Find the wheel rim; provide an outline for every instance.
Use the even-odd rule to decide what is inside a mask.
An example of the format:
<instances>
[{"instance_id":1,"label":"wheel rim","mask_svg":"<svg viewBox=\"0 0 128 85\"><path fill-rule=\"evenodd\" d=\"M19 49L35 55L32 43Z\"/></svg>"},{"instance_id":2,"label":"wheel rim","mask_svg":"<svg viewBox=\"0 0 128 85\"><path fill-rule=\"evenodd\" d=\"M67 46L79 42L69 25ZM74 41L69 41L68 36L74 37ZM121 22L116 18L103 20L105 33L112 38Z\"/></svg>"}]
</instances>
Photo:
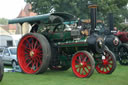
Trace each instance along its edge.
<instances>
[{"instance_id":1,"label":"wheel rim","mask_svg":"<svg viewBox=\"0 0 128 85\"><path fill-rule=\"evenodd\" d=\"M80 52L78 53L73 56L72 63L72 67L73 71L77 77L87 77L89 74L91 70L91 65L89 57L87 56L88 55L82 52Z\"/></svg>"},{"instance_id":2,"label":"wheel rim","mask_svg":"<svg viewBox=\"0 0 128 85\"><path fill-rule=\"evenodd\" d=\"M119 60L121 64L127 65L128 63L128 55L127 48L123 47L121 47L119 53Z\"/></svg>"},{"instance_id":3,"label":"wheel rim","mask_svg":"<svg viewBox=\"0 0 128 85\"><path fill-rule=\"evenodd\" d=\"M32 74L37 72L40 68L42 64L42 62L43 52L42 47L38 39L35 37L31 35L26 35L28 36L23 37L18 46L18 58L19 64L24 72Z\"/></svg>"},{"instance_id":4,"label":"wheel rim","mask_svg":"<svg viewBox=\"0 0 128 85\"><path fill-rule=\"evenodd\" d=\"M106 51L105 50L102 56L103 57L97 58L96 57L97 64L96 65L96 69L99 73L106 74L110 73L113 67L113 62L114 64L112 57L112 55Z\"/></svg>"}]
</instances>

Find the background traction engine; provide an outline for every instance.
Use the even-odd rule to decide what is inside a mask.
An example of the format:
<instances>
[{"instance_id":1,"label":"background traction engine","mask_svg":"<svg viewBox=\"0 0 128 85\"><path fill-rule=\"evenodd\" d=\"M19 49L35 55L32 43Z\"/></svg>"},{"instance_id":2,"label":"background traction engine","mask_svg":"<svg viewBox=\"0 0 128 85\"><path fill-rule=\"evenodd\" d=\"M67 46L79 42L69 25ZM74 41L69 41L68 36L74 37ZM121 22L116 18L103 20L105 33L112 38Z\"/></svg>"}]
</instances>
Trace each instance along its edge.
<instances>
[{"instance_id":1,"label":"background traction engine","mask_svg":"<svg viewBox=\"0 0 128 85\"><path fill-rule=\"evenodd\" d=\"M70 31L65 31L66 27L63 23L64 22L70 22L76 20L71 14L65 13L54 13L50 14L40 15L32 17L20 18L12 20L9 21L9 24L18 23L23 24L24 22L28 22L32 27L31 33L28 33L23 36L20 41L18 45L17 52L18 60L19 64L23 71L24 72L30 74L37 74L45 72L49 67L52 70L68 70L71 66L74 73L77 77L82 77L80 78L86 77L90 77L94 71L95 66L96 64L96 69L99 73L108 74L112 73L115 69L116 67L116 63L115 56L108 50L104 48L104 42L102 37L98 35L93 32L88 36L82 35L80 31L77 27L73 27ZM91 31L95 30L94 29L93 27L95 23L95 22L91 21L93 22Z\"/></svg>"},{"instance_id":2,"label":"background traction engine","mask_svg":"<svg viewBox=\"0 0 128 85\"><path fill-rule=\"evenodd\" d=\"M113 21L114 23L113 14L111 13L109 13L109 18L108 16L109 22L109 29L108 30L104 28L100 29L105 31L103 31L103 34L101 31L101 34L105 35L105 45L108 46L108 47L115 55L117 59L121 65L128 65L128 46L127 41L128 43L127 39L128 33L126 32L117 32L117 30L114 30L114 26L113 23L114 25Z\"/></svg>"},{"instance_id":3,"label":"background traction engine","mask_svg":"<svg viewBox=\"0 0 128 85\"><path fill-rule=\"evenodd\" d=\"M118 52L119 57L119 61L121 65L128 65L128 32L119 32L121 31L118 32L115 34L119 39L121 42L121 44L118 49L119 53Z\"/></svg>"}]
</instances>

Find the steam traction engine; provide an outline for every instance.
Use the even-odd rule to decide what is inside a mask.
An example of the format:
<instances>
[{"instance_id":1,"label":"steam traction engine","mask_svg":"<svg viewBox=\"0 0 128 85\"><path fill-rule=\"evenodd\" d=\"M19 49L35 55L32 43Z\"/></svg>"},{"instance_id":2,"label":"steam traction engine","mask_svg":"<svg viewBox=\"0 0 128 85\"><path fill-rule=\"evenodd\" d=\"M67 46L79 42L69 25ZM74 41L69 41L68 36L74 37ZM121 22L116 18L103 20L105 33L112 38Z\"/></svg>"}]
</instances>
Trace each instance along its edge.
<instances>
[{"instance_id":1,"label":"steam traction engine","mask_svg":"<svg viewBox=\"0 0 128 85\"><path fill-rule=\"evenodd\" d=\"M120 64L124 65L128 65L128 32L120 32L120 31L115 34L117 37L118 37L121 42L121 44L118 50L119 50L119 60Z\"/></svg>"},{"instance_id":2,"label":"steam traction engine","mask_svg":"<svg viewBox=\"0 0 128 85\"><path fill-rule=\"evenodd\" d=\"M116 66L116 61L115 57L111 51L107 49L105 49L104 41L103 37L95 33L95 29L96 23L95 24L96 18L95 13L96 13L94 9L96 8L95 6L91 6L91 12L92 16L91 17L92 27L90 31L90 34L86 35L85 34L81 34L81 30L76 25L72 25L72 26L67 28L64 22L69 22L69 23L76 20L76 18L70 14L66 13L53 13L35 16L33 17L20 18L14 19L9 21L9 24L20 23L21 25L25 22L29 23L31 25L31 29L30 33L25 34L21 39L18 45L17 52L18 60L19 64L23 71L24 72L30 74L37 74L45 72L49 67L52 70L68 70L71 66L74 73L77 77L90 77L94 71L94 67L100 73L105 74L109 74L113 72L115 70Z\"/></svg>"},{"instance_id":3,"label":"steam traction engine","mask_svg":"<svg viewBox=\"0 0 128 85\"><path fill-rule=\"evenodd\" d=\"M105 35L105 45L107 45L110 50L114 53L117 59L118 61L119 59L120 64L123 65L128 65L128 43L127 45L128 39L128 32L119 32L121 31L117 32L118 31L114 29L113 22L114 22L113 15L114 14L110 13L108 18L109 20L109 29L104 29L106 28L102 27L101 30L105 30L99 33Z\"/></svg>"}]
</instances>

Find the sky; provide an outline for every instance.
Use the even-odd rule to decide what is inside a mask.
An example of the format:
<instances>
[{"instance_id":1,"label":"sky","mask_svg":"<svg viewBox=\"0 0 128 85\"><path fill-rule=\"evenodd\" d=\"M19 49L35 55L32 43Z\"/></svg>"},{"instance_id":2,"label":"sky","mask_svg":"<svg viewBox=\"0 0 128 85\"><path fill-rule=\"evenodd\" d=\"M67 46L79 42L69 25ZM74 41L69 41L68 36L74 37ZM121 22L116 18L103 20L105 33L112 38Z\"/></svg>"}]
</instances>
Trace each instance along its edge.
<instances>
[{"instance_id":1,"label":"sky","mask_svg":"<svg viewBox=\"0 0 128 85\"><path fill-rule=\"evenodd\" d=\"M26 3L25 4L24 0L0 0L0 18L12 19L17 17L22 9L24 8Z\"/></svg>"}]
</instances>

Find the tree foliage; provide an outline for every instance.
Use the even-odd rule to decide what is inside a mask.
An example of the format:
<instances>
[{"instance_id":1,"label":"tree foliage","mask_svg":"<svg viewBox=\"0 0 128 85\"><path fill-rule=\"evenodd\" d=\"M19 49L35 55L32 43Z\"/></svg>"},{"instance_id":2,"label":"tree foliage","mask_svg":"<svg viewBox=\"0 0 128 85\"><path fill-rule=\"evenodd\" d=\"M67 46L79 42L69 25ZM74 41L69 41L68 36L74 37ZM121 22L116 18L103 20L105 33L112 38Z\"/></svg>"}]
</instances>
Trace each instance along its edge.
<instances>
[{"instance_id":1,"label":"tree foliage","mask_svg":"<svg viewBox=\"0 0 128 85\"><path fill-rule=\"evenodd\" d=\"M116 25L117 25L123 21L124 17L128 17L127 14L128 16L128 10L126 6L127 6L128 0L25 0L26 2L31 4L32 6L32 10L37 13L39 14L43 14L48 13L53 7L56 11L57 12L67 12L72 14L78 17L83 18L90 18L88 17L89 15L89 10L88 6L90 3L97 4L98 6L98 16L105 18L107 15L107 14L111 12L114 13L115 19L115 21Z\"/></svg>"},{"instance_id":2,"label":"tree foliage","mask_svg":"<svg viewBox=\"0 0 128 85\"><path fill-rule=\"evenodd\" d=\"M48 13L53 7L56 11L57 12L67 12L75 15L81 17L86 17L86 16L88 12L88 8L87 10L88 5L87 4L88 0L24 0L27 2L31 4L32 4L33 11L39 14L43 14Z\"/></svg>"},{"instance_id":3,"label":"tree foliage","mask_svg":"<svg viewBox=\"0 0 128 85\"><path fill-rule=\"evenodd\" d=\"M108 13L113 13L114 15L115 26L119 27L120 26L120 22L121 24L124 20L124 18L128 18L127 14L128 16L128 10L127 3L128 5L128 0L120 0L122 1L118 0L99 0L98 4L99 8L98 8L101 15L103 18L103 16L106 17Z\"/></svg>"},{"instance_id":4,"label":"tree foliage","mask_svg":"<svg viewBox=\"0 0 128 85\"><path fill-rule=\"evenodd\" d=\"M3 25L7 25L8 24L8 20L4 18L0 18L0 24Z\"/></svg>"}]
</instances>

